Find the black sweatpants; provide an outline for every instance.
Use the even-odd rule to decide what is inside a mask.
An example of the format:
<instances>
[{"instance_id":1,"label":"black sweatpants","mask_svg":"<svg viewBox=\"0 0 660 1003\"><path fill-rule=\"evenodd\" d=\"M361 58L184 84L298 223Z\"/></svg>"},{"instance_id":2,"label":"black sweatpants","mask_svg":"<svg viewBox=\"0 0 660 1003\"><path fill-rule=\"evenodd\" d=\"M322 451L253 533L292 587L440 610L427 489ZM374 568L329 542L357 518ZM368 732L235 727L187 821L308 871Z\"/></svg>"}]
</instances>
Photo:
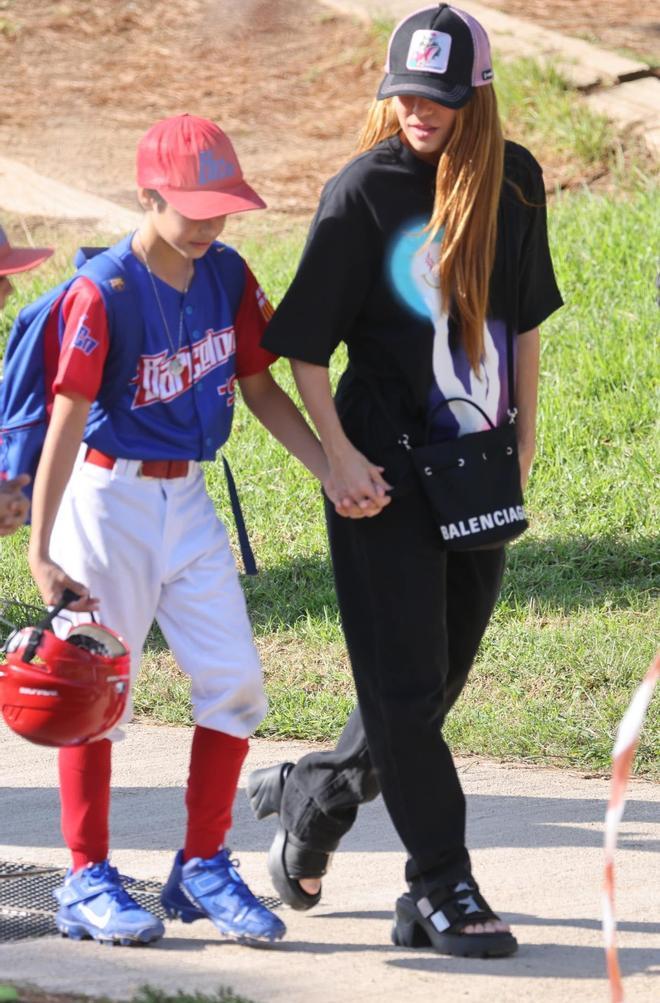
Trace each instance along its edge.
<instances>
[{"instance_id":1,"label":"black sweatpants","mask_svg":"<svg viewBox=\"0 0 660 1003\"><path fill-rule=\"evenodd\" d=\"M499 593L504 565L504 548L453 554L444 550L426 501L417 490L393 502L373 519L351 520L338 516L326 502L326 516L339 605L360 706L351 716L334 751L308 754L291 770L284 788L280 820L308 848L331 852L354 822L359 804L374 798L380 789L393 822L409 854L405 878L428 894L435 886L459 880L471 867L465 843L465 800L450 751L441 735L444 717L462 690Z\"/></svg>"}]
</instances>

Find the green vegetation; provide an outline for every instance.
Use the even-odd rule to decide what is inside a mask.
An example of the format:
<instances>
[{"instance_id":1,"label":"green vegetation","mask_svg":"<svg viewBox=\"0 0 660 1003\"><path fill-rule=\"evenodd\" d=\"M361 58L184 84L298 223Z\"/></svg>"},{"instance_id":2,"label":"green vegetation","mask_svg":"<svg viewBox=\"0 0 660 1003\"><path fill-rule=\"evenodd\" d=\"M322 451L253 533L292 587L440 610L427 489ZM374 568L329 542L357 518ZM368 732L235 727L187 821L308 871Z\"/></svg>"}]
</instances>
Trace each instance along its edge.
<instances>
[{"instance_id":1,"label":"green vegetation","mask_svg":"<svg viewBox=\"0 0 660 1003\"><path fill-rule=\"evenodd\" d=\"M234 994L232 990L222 988L212 995L197 993L189 993L181 991L173 995L145 985L131 1003L253 1003L245 997Z\"/></svg>"},{"instance_id":2,"label":"green vegetation","mask_svg":"<svg viewBox=\"0 0 660 1003\"><path fill-rule=\"evenodd\" d=\"M230 989L220 988L212 994L179 991L173 994L147 985L141 988L130 1003L255 1003L245 997L237 995ZM95 998L78 994L51 993L26 987L18 988L7 986L0 986L0 999L20 1003L111 1003L107 997Z\"/></svg>"},{"instance_id":3,"label":"green vegetation","mask_svg":"<svg viewBox=\"0 0 660 1003\"><path fill-rule=\"evenodd\" d=\"M657 265L648 235L660 227L660 199L651 182L638 172L625 197L602 197L585 191L555 198L549 210L551 245L566 306L544 326L538 453L527 497L533 529L511 548L502 595L466 692L447 722L448 737L456 751L606 770L618 723L657 645L657 486L652 482L658 453L653 436L654 332L659 324L655 284ZM262 574L244 582L257 641L265 665L271 708L260 734L329 740L337 736L355 700L335 600L317 485L239 405L228 450ZM573 103L571 114L548 101L566 88L553 73L515 64L500 68L499 83L504 109L534 150L537 137L588 163L610 142L607 132ZM150 636L135 696L138 715L157 721L189 723L188 682L178 671L156 627ZM280 299L293 272L304 236L302 230L283 240L275 233L240 246L275 303ZM26 530L3 543L0 594L36 601L25 560ZM660 739L656 701L651 707L635 765L639 773L658 771L653 755ZM23 281L13 309L64 274L67 248L50 267ZM220 463L208 466L208 487L235 539ZM278 378L293 393L288 365L281 360L274 369ZM0 323L0 342L4 341L11 319L11 307ZM333 376L337 377L343 359L334 359Z\"/></svg>"},{"instance_id":4,"label":"green vegetation","mask_svg":"<svg viewBox=\"0 0 660 1003\"><path fill-rule=\"evenodd\" d=\"M607 159L614 145L615 131L606 118L593 112L580 99L558 71L549 65L543 65L531 59L522 59L514 62L496 64L496 85L499 105L510 136L518 137L535 152L540 161L544 162L543 149L551 151L554 159L576 159L584 165L593 165Z\"/></svg>"}]
</instances>

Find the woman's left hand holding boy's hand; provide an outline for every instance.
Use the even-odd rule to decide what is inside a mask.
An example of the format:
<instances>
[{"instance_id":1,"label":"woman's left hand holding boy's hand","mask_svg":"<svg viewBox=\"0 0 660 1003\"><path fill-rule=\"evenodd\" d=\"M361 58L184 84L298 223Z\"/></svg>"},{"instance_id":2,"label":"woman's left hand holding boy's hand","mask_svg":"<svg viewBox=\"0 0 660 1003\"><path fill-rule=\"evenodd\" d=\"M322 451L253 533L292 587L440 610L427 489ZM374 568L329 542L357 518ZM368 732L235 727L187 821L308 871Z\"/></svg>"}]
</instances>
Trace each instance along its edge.
<instances>
[{"instance_id":1,"label":"woman's left hand holding boy's hand","mask_svg":"<svg viewBox=\"0 0 660 1003\"><path fill-rule=\"evenodd\" d=\"M388 491L391 487L383 477L383 468L372 463L342 435L339 439L339 443L329 457L329 476L324 486L327 494L334 503L336 512L342 516L350 518L368 518L378 515L390 501Z\"/></svg>"}]
</instances>

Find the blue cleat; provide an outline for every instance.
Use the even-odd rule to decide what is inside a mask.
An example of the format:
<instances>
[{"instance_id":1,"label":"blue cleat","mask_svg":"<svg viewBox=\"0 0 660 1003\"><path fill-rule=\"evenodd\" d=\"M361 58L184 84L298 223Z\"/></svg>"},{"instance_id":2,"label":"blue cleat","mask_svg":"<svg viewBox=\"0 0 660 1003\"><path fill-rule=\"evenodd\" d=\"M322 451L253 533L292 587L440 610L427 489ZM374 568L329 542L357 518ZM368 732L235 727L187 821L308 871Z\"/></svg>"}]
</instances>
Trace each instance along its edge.
<instances>
[{"instance_id":1,"label":"blue cleat","mask_svg":"<svg viewBox=\"0 0 660 1003\"><path fill-rule=\"evenodd\" d=\"M75 940L92 939L101 942L129 945L147 944L162 937L165 931L163 923L137 903L123 887L123 882L130 882L134 879L124 877L106 861L91 865L74 873L68 871L63 885L54 890L54 896L60 904L55 920L58 929L63 935Z\"/></svg>"},{"instance_id":2,"label":"blue cleat","mask_svg":"<svg viewBox=\"0 0 660 1003\"><path fill-rule=\"evenodd\" d=\"M209 919L222 934L242 942L271 942L281 939L287 931L284 923L255 897L236 870L237 862L230 859L228 850L224 849L210 859L193 858L184 864L182 850L177 853L170 875L161 893L161 902L168 916L190 923L203 918Z\"/></svg>"}]
</instances>

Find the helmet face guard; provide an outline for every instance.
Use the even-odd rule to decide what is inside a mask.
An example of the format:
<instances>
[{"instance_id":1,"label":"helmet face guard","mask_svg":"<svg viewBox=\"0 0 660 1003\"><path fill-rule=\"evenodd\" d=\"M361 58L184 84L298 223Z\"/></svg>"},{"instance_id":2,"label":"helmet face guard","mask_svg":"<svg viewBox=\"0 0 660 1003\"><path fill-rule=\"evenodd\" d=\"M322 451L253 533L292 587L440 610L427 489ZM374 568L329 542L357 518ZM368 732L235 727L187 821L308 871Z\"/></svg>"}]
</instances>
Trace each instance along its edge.
<instances>
[{"instance_id":1,"label":"helmet face guard","mask_svg":"<svg viewBox=\"0 0 660 1003\"><path fill-rule=\"evenodd\" d=\"M119 721L126 706L130 680L130 655L128 647L121 637L109 629L95 622L73 625L63 640L50 630L50 623L56 614L54 610L41 625L20 630L11 635L6 644L7 663L0 665L0 711L7 725L18 735L37 744L52 746L80 745L104 737Z\"/></svg>"}]
</instances>

